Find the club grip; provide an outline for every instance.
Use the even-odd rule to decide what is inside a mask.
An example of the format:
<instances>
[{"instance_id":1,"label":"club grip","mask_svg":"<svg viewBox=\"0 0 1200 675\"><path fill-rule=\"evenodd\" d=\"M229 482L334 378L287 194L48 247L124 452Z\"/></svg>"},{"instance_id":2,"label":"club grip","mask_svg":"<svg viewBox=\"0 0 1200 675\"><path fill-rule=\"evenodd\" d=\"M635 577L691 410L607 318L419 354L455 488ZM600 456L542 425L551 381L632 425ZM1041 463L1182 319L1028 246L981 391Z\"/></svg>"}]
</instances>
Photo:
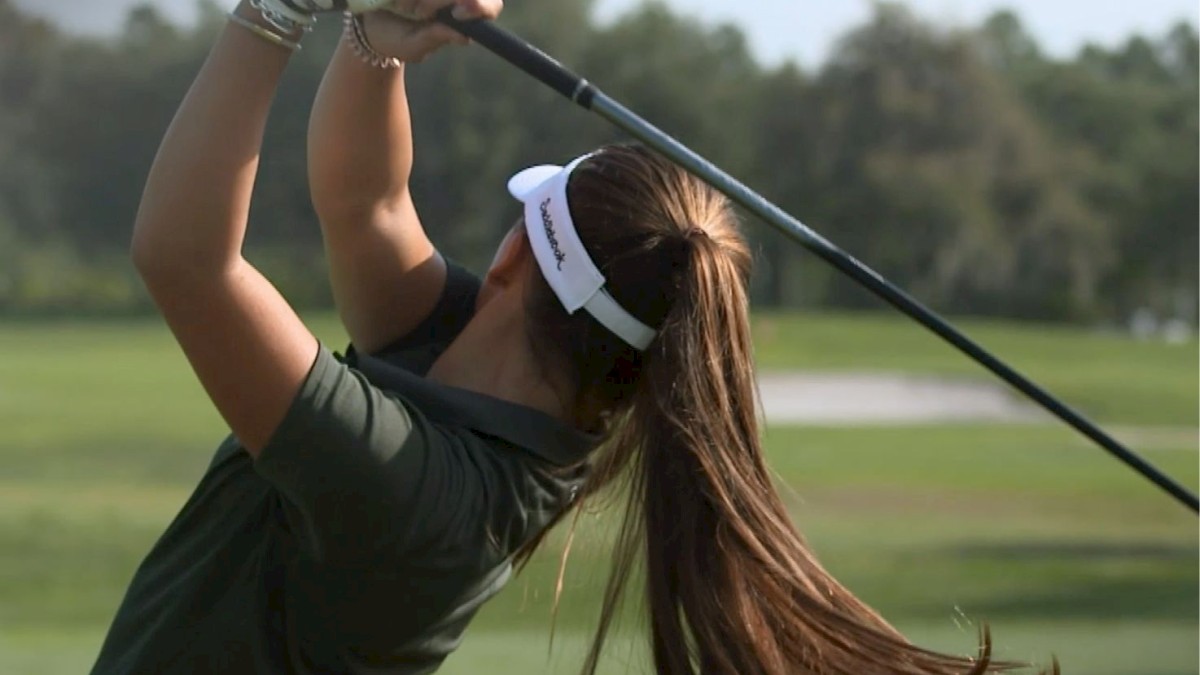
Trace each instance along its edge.
<instances>
[{"instance_id":1,"label":"club grip","mask_svg":"<svg viewBox=\"0 0 1200 675\"><path fill-rule=\"evenodd\" d=\"M437 20L461 33L582 107L589 110L596 91L592 85L537 48L487 19L458 20L452 16L452 7L445 7L437 13Z\"/></svg>"}]
</instances>

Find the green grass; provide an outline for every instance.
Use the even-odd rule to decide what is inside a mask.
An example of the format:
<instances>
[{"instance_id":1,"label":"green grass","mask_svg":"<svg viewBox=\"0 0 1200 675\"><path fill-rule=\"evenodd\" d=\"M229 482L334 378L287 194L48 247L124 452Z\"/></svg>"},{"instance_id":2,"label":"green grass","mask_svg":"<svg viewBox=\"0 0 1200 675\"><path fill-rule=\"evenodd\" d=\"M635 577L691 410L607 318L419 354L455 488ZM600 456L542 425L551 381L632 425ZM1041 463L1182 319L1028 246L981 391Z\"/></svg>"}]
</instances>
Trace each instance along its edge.
<instances>
[{"instance_id":1,"label":"green grass","mask_svg":"<svg viewBox=\"0 0 1200 675\"><path fill-rule=\"evenodd\" d=\"M971 651L978 623L988 621L1002 656L1045 662L1056 653L1068 673L1159 675L1197 673L1197 518L1064 427L1049 424L846 428L769 429L770 458L797 521L822 559L839 578L922 644L958 652ZM181 504L209 459L222 427L165 331L155 321L116 323L34 323L0 327L0 674L85 673L132 570ZM1101 421L1171 427L1134 430L1147 457L1195 489L1198 471L1196 439L1196 347L1138 343L1079 331L984 324L970 328L999 352L1085 401ZM524 574L482 612L461 650L448 661L444 673L570 673L596 613L605 573L606 518L588 517L579 536L566 582L554 651L549 650L550 609L559 540L553 538ZM758 342L764 367L883 369L973 377L973 367L897 318L835 317L760 317ZM646 672L639 640L618 639L604 672ZM313 323L330 344L340 346L339 330L328 316Z\"/></svg>"}]
</instances>

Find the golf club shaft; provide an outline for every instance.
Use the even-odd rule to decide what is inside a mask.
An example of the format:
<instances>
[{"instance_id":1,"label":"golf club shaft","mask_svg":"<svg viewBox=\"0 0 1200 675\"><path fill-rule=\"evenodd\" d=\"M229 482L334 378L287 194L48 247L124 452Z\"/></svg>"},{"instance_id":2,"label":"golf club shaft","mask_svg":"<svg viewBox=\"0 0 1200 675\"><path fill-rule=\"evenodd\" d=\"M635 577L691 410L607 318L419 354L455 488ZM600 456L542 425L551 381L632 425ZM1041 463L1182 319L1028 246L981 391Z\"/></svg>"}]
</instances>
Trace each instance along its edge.
<instances>
[{"instance_id":1,"label":"golf club shaft","mask_svg":"<svg viewBox=\"0 0 1200 675\"><path fill-rule=\"evenodd\" d=\"M669 135L665 133L522 39L490 22L481 20L461 21L454 19L446 9L437 18L584 108L601 116L636 139L667 157L726 195L733 201L823 259L893 306L925 327L1083 434L1195 512L1200 511L1200 503L1195 495L1073 409L993 355L908 294L810 228L740 182Z\"/></svg>"}]
</instances>

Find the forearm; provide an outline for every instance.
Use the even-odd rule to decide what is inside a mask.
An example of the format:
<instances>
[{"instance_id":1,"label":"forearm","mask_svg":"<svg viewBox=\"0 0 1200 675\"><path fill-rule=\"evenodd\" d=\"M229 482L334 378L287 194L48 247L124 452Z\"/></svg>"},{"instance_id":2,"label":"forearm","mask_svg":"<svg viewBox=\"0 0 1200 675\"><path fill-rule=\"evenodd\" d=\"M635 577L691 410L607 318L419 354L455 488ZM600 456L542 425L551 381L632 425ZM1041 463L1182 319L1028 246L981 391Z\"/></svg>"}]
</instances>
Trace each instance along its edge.
<instances>
[{"instance_id":1,"label":"forearm","mask_svg":"<svg viewBox=\"0 0 1200 675\"><path fill-rule=\"evenodd\" d=\"M180 107L163 140L147 180L134 231L133 256L144 275L171 269L173 274L229 269L240 257L265 124L276 87L291 52L232 23L225 28ZM238 7L243 16L254 16L253 11Z\"/></svg>"},{"instance_id":2,"label":"forearm","mask_svg":"<svg viewBox=\"0 0 1200 675\"><path fill-rule=\"evenodd\" d=\"M338 47L321 84L311 116L308 140L310 186L315 207L328 231L347 220L364 224L375 211L399 208L408 198L407 190L413 162L413 147L409 112L404 83L404 68L382 69L364 64L344 41Z\"/></svg>"},{"instance_id":3,"label":"forearm","mask_svg":"<svg viewBox=\"0 0 1200 675\"><path fill-rule=\"evenodd\" d=\"M308 151L310 190L322 226L334 296L343 322L356 346L365 353L386 346L419 324L435 305L444 288L446 269L424 230L408 187L413 164L413 143L403 68L387 69L366 65L344 39L325 73L310 120ZM405 9L406 17L392 12L373 12L362 16L366 44L359 48L406 63L418 62L446 44L463 44L466 38L430 18L441 8L453 5L462 18L496 18L501 0L417 0Z\"/></svg>"}]
</instances>

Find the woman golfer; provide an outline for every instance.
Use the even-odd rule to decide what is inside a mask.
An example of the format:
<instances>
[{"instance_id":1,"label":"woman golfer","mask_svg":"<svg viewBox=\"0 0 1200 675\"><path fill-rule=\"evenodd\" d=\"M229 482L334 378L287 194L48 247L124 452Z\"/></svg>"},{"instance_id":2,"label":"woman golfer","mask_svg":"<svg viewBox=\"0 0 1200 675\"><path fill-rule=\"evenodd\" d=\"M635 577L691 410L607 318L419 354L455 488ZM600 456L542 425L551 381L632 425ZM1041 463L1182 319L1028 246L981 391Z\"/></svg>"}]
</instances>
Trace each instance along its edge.
<instances>
[{"instance_id":1,"label":"woman golfer","mask_svg":"<svg viewBox=\"0 0 1200 675\"><path fill-rule=\"evenodd\" d=\"M522 170L507 187L525 209L481 281L438 255L426 235L408 190L413 153L402 66L462 38L427 18L455 0L407 0L350 21L316 99L308 141L311 191L323 227L336 303L354 346L343 360L324 348L241 251L268 107L289 56L317 12L341 0L250 0L237 7L166 134L145 187L131 246L136 266L210 398L232 430L193 495L136 572L95 665L94 673L430 673L457 647L472 616L572 505L623 476L631 509L616 545L612 578L588 672L635 559L644 555L650 643L657 672L673 674L936 673L983 672L987 661L945 656L914 648L820 567L790 522L764 463L755 410L746 284L751 259L724 198L673 165L638 147L606 147L566 164ZM454 10L462 17L496 17L502 0L458 0Z\"/></svg>"}]
</instances>

